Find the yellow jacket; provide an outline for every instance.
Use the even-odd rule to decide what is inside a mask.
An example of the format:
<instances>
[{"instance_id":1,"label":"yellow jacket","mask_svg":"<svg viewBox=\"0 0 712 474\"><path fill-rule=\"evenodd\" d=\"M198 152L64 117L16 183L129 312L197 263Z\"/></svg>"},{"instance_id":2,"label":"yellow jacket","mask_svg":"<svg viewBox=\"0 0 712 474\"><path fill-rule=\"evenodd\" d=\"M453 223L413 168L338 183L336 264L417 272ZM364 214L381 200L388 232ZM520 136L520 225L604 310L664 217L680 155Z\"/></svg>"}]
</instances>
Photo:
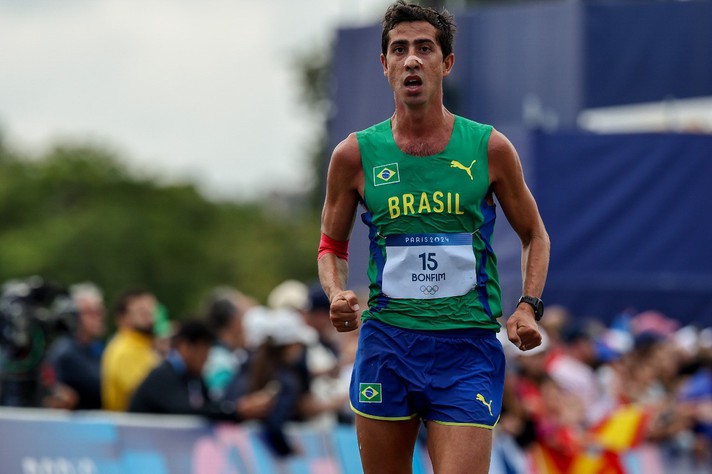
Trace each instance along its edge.
<instances>
[{"instance_id":1,"label":"yellow jacket","mask_svg":"<svg viewBox=\"0 0 712 474\"><path fill-rule=\"evenodd\" d=\"M127 411L131 397L137 387L149 373L159 363L159 356L154 350L151 337L136 331L128 329L119 331L108 344L102 358L101 364L102 402L104 409L116 411Z\"/></svg>"}]
</instances>

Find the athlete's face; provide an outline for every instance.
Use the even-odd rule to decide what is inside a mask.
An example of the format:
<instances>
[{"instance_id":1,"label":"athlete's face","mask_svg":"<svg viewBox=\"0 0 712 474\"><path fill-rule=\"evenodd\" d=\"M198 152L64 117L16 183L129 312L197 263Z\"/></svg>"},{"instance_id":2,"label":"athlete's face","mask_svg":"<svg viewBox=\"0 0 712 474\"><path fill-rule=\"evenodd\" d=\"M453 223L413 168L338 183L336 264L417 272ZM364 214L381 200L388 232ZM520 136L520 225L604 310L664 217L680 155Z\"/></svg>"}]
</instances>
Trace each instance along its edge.
<instances>
[{"instance_id":1,"label":"athlete's face","mask_svg":"<svg viewBox=\"0 0 712 474\"><path fill-rule=\"evenodd\" d=\"M425 105L434 99L442 100L442 81L450 72L454 63L454 55L443 58L441 49L437 40L437 29L426 21L398 23L388 34L388 41L387 54L381 56L384 74L388 79L395 95L396 101L400 101L409 106Z\"/></svg>"}]
</instances>

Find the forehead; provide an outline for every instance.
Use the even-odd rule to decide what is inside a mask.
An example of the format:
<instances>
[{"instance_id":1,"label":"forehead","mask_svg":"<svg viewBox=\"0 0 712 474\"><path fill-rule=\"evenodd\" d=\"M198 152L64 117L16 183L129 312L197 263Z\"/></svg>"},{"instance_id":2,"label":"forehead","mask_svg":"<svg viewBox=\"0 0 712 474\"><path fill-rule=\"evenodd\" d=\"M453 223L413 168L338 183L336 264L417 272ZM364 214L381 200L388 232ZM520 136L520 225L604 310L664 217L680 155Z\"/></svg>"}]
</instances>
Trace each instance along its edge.
<instances>
[{"instance_id":1,"label":"forehead","mask_svg":"<svg viewBox=\"0 0 712 474\"><path fill-rule=\"evenodd\" d=\"M408 41L428 39L436 43L437 43L437 29L427 21L416 21L412 22L403 22L399 23L392 29L388 33L388 40L389 44L398 41Z\"/></svg>"},{"instance_id":2,"label":"forehead","mask_svg":"<svg viewBox=\"0 0 712 474\"><path fill-rule=\"evenodd\" d=\"M129 301L127 306L132 307L138 307L136 306L144 307L156 304L155 303L155 296L148 294L143 294L145 295L140 295L133 298Z\"/></svg>"}]
</instances>

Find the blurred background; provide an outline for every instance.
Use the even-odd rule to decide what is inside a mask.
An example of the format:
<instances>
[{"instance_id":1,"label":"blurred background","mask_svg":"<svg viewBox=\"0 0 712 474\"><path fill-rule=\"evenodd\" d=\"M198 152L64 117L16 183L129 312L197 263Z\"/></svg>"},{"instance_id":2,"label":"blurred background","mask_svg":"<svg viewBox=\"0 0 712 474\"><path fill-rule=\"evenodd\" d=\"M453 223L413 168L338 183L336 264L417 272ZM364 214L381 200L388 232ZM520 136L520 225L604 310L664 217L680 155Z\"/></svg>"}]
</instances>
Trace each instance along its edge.
<instances>
[{"instance_id":1,"label":"blurred background","mask_svg":"<svg viewBox=\"0 0 712 474\"><path fill-rule=\"evenodd\" d=\"M155 288L172 311L191 310L201 292L217 282L234 284L262 298L285 276L314 278L313 257L319 234L317 216L320 205L326 116L329 102L327 76L335 30L339 25L373 23L384 9L385 1L334 2L320 1L290 2L212 1L207 4L188 2L34 1L26 2L0 1L0 61L6 65L0 79L0 164L2 171L0 279L38 273L65 282L91 278L113 295L127 284L145 284Z\"/></svg>"},{"instance_id":2,"label":"blurred background","mask_svg":"<svg viewBox=\"0 0 712 474\"><path fill-rule=\"evenodd\" d=\"M109 309L127 288L146 288L157 299L164 328L201 314L217 288L230 288L249 298L250 305L236 304L244 317L248 307L272 307L267 299L286 280L312 287L317 278L315 260L326 170L332 148L350 133L389 117L393 98L379 63L381 18L390 0L223 0L191 1L0 0L0 276L8 301L17 296L18 282L45 289L32 303L64 319L55 297L76 283L89 282L99 288ZM552 241L552 257L544 300L551 308L550 344L541 356L545 370L511 352L512 399L532 402L510 405L496 444L493 472L697 472L710 472L712 428L712 228L708 209L712 195L712 1L420 1L453 12L458 26L455 69L445 84L446 106L453 112L499 128L517 148ZM521 289L519 241L501 214L495 233L505 312L512 311ZM593 417L585 393L577 403L567 398L570 373L584 374L616 402ZM358 218L351 243L351 284L361 291L366 285L367 235ZM6 307L0 330L8 374L20 365L8 348L19 330ZM303 454L317 464L329 458L334 472L348 472L357 460L309 447ZM576 407L578 413L554 413L540 406L543 393ZM350 426L327 434L330 442L352 442ZM53 336L44 328L47 338L40 349L27 342L32 361L47 350ZM309 462L293 461L286 472L317 472ZM118 321L109 316L102 342L114 335ZM336 339L334 353L351 354L351 343ZM582 458L593 451L626 456ZM563 355L581 363L557 367ZM631 431L623 440L604 433ZM292 305L306 312L312 301ZM29 371L34 379L41 370L39 363ZM558 419L554 428L540 419ZM415 467L427 473L427 460Z\"/></svg>"}]
</instances>

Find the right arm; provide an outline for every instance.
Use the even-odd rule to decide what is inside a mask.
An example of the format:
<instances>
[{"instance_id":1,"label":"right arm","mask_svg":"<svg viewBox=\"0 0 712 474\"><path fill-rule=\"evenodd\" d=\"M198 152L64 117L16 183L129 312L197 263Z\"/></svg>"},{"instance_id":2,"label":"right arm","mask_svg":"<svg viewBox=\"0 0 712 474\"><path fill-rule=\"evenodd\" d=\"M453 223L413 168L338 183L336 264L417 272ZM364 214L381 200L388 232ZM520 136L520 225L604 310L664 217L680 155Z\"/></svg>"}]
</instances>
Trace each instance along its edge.
<instances>
[{"instance_id":1,"label":"right arm","mask_svg":"<svg viewBox=\"0 0 712 474\"><path fill-rule=\"evenodd\" d=\"M321 218L321 233L338 242L347 242L350 237L359 200L363 193L363 172L358 144L355 134L351 134L335 148L330 163L327 176L326 196ZM320 282L331 304L330 315L332 323L340 333L358 328L358 300L354 292L346 289L348 274L348 261L332 253L325 253L318 259L318 269Z\"/></svg>"}]
</instances>

